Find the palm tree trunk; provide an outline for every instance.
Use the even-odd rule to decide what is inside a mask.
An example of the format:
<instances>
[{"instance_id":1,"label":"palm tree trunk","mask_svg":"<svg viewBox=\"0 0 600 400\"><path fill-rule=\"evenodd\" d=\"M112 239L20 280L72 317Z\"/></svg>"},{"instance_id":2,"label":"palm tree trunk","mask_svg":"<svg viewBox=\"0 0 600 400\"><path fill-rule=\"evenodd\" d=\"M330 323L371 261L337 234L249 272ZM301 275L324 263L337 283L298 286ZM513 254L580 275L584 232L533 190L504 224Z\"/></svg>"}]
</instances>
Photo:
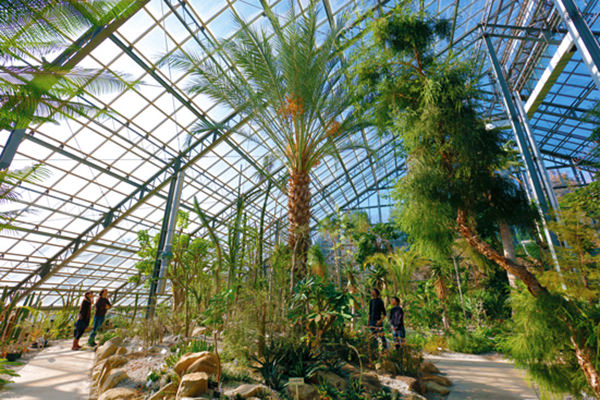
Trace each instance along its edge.
<instances>
[{"instance_id":1,"label":"palm tree trunk","mask_svg":"<svg viewBox=\"0 0 600 400\"><path fill-rule=\"evenodd\" d=\"M289 234L288 243L293 252L292 273L298 276L305 275L307 254L309 246L309 242L308 238L310 218L310 178L308 173L297 171L290 171L288 197L289 229Z\"/></svg>"},{"instance_id":2,"label":"palm tree trunk","mask_svg":"<svg viewBox=\"0 0 600 400\"><path fill-rule=\"evenodd\" d=\"M588 347L582 345L577 341L573 335L571 335L570 340L574 347L576 356L578 363L584 374L588 383L596 395L596 396L600 396L600 375L593 362L593 355Z\"/></svg>"},{"instance_id":3,"label":"palm tree trunk","mask_svg":"<svg viewBox=\"0 0 600 400\"><path fill-rule=\"evenodd\" d=\"M512 233L508 224L504 220L500 220L498 223L502 241L504 257L516 264L516 254L514 246ZM514 289L516 288L516 277L511 273L507 271L507 276L509 283L510 287Z\"/></svg>"}]
</instances>

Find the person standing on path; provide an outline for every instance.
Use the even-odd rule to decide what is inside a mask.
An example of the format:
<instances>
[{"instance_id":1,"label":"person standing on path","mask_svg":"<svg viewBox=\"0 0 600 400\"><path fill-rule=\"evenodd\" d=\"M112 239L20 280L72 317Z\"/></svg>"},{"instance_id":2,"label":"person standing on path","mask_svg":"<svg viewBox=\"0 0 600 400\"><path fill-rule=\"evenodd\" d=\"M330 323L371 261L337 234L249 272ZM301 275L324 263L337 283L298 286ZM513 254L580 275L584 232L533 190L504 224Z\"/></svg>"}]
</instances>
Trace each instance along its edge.
<instances>
[{"instance_id":1,"label":"person standing on path","mask_svg":"<svg viewBox=\"0 0 600 400\"><path fill-rule=\"evenodd\" d=\"M386 312L384 302L380 297L380 293L377 288L373 288L371 291L372 298L369 304L369 315L368 326L375 340L375 345L377 342L377 337L379 337L381 341L383 350L387 349L387 342L385 336L383 332L383 322L386 316Z\"/></svg>"},{"instance_id":2,"label":"person standing on path","mask_svg":"<svg viewBox=\"0 0 600 400\"><path fill-rule=\"evenodd\" d=\"M104 322L108 309L110 309L112 305L108 299L108 289L103 289L100 293L95 305L95 313L94 317L93 328L88 339L88 343L91 347L96 346L95 337L98 331Z\"/></svg>"},{"instance_id":3,"label":"person standing on path","mask_svg":"<svg viewBox=\"0 0 600 400\"><path fill-rule=\"evenodd\" d=\"M389 314L389 319L392 329L395 348L399 349L401 344L404 343L405 333L404 320L404 312L400 304L398 297L394 296L392 299L392 307Z\"/></svg>"},{"instance_id":4,"label":"person standing on path","mask_svg":"<svg viewBox=\"0 0 600 400\"><path fill-rule=\"evenodd\" d=\"M79 344L79 340L89 325L91 313L91 305L92 305L94 296L92 291L85 292L84 298L81 304L76 323L75 322L74 338L72 346L72 350L78 350L82 348Z\"/></svg>"}]
</instances>

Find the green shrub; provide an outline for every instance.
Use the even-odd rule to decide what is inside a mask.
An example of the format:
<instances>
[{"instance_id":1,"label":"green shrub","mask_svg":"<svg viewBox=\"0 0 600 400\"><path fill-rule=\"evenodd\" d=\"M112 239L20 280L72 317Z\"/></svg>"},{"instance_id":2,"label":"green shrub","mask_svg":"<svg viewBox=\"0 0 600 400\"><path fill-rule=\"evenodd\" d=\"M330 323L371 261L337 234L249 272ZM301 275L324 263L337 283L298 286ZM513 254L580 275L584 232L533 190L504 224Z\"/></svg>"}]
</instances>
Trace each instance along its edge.
<instances>
[{"instance_id":1,"label":"green shrub","mask_svg":"<svg viewBox=\"0 0 600 400\"><path fill-rule=\"evenodd\" d=\"M479 354L491 351L493 350L493 344L489 337L479 330L472 332L464 330L461 331L457 330L448 338L448 345L451 351L473 354Z\"/></svg>"},{"instance_id":2,"label":"green shrub","mask_svg":"<svg viewBox=\"0 0 600 400\"><path fill-rule=\"evenodd\" d=\"M422 352L416 347L408 344L404 344L398 349L394 349L382 354L380 361L380 365L383 366L385 371L392 374L397 375L417 377L418 375L419 368L423 360Z\"/></svg>"}]
</instances>

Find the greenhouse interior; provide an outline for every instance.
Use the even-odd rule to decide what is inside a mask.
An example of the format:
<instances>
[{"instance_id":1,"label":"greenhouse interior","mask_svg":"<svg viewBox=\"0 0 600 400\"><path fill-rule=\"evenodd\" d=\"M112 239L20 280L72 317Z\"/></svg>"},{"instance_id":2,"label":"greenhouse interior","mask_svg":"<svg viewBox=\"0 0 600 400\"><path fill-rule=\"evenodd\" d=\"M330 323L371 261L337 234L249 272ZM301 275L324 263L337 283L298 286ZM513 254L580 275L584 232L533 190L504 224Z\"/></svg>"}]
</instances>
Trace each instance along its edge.
<instances>
[{"instance_id":1,"label":"greenhouse interior","mask_svg":"<svg viewBox=\"0 0 600 400\"><path fill-rule=\"evenodd\" d=\"M4 0L0 2L0 280L0 399L45 400L288 399L305 400L600 399L600 4L599 0Z\"/></svg>"}]
</instances>

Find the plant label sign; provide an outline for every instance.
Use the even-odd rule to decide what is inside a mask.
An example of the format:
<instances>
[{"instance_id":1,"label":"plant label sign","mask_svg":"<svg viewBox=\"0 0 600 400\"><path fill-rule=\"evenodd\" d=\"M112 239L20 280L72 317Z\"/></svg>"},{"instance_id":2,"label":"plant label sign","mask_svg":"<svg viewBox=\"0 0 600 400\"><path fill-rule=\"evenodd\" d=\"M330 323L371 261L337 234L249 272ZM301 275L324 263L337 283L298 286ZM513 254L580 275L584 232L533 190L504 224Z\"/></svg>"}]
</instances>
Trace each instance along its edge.
<instances>
[{"instance_id":1,"label":"plant label sign","mask_svg":"<svg viewBox=\"0 0 600 400\"><path fill-rule=\"evenodd\" d=\"M298 386L303 385L304 383L304 378L300 377L301 378L289 378L288 385L294 387L295 385L296 393L296 400L299 400L299 391Z\"/></svg>"}]
</instances>

